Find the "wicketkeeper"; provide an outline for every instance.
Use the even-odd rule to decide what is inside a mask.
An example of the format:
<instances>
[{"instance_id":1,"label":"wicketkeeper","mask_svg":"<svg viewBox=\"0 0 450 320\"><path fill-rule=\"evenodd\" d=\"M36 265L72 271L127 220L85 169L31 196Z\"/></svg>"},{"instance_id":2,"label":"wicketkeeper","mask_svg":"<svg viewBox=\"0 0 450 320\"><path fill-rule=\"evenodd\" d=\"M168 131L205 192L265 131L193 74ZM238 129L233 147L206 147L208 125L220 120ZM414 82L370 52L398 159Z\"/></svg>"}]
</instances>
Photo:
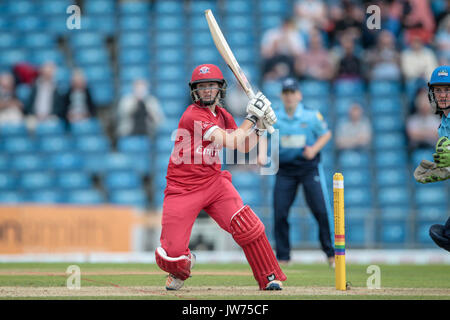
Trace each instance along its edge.
<instances>
[{"instance_id":1,"label":"wicketkeeper","mask_svg":"<svg viewBox=\"0 0 450 320\"><path fill-rule=\"evenodd\" d=\"M450 110L450 66L440 66L433 71L428 87L428 95L430 103L434 111L441 116L441 123L438 132L440 138L436 145L435 153L433 154L434 162L423 160L414 172L414 176L417 181L421 183L429 183L447 180L450 176L450 120L449 116ZM431 237L437 245L450 252L450 217L444 225L436 224L430 227L429 233Z\"/></svg>"}]
</instances>

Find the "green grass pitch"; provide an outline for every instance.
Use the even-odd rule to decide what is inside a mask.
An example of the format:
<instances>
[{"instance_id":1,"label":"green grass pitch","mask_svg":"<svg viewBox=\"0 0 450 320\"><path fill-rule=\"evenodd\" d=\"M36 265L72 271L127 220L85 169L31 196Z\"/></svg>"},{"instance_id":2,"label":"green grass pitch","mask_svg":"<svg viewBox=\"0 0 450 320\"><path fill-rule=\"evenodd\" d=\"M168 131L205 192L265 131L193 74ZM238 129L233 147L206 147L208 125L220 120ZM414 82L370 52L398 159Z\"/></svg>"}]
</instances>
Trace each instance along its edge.
<instances>
[{"instance_id":1,"label":"green grass pitch","mask_svg":"<svg viewBox=\"0 0 450 320\"><path fill-rule=\"evenodd\" d=\"M259 291L248 264L197 264L192 271L192 277L186 281L182 289L175 292L165 290L164 285L166 275L154 264L80 263L0 263L0 299L133 299L216 300L242 300L264 299L300 300L319 299L332 300L336 299L355 300L367 299L372 300L387 300L398 299L415 300L419 299L450 300L450 265L379 265L381 272L381 289L367 289L367 280L372 275L367 273L367 265L358 265L348 264L345 269L350 287L348 291L337 291L334 286L334 270L323 264L293 264L282 268L289 279L284 282L284 290L269 292ZM81 271L81 288L77 290L70 290L66 287L69 276L66 272L69 265L78 265Z\"/></svg>"}]
</instances>

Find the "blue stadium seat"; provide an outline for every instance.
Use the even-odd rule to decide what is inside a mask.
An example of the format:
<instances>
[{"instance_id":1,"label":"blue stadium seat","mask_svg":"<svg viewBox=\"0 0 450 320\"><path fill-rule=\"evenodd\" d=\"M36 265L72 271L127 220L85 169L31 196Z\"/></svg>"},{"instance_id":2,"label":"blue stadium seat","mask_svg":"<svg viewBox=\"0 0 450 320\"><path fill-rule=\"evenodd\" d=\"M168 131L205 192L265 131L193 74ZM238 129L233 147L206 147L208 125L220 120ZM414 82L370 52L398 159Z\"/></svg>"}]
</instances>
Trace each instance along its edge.
<instances>
[{"instance_id":1,"label":"blue stadium seat","mask_svg":"<svg viewBox=\"0 0 450 320\"><path fill-rule=\"evenodd\" d=\"M344 183L345 187L351 187L366 186L370 185L370 181L372 181L370 169L347 169L342 172L344 179Z\"/></svg>"},{"instance_id":2,"label":"blue stadium seat","mask_svg":"<svg viewBox=\"0 0 450 320\"><path fill-rule=\"evenodd\" d=\"M60 15L65 14L68 7L73 4L73 1L69 0L45 0L45 5L39 6L39 10L42 14L51 16L52 15Z\"/></svg>"},{"instance_id":3,"label":"blue stadium seat","mask_svg":"<svg viewBox=\"0 0 450 320\"><path fill-rule=\"evenodd\" d=\"M381 168L385 168L392 167L396 168L400 167L404 167L407 162L408 164L408 158L405 150L384 150L382 151L378 151L375 156L375 163L376 167Z\"/></svg>"},{"instance_id":4,"label":"blue stadium seat","mask_svg":"<svg viewBox=\"0 0 450 320\"><path fill-rule=\"evenodd\" d=\"M419 204L417 210L417 219L420 221L433 221L436 223L443 223L450 213L450 210L448 206L441 206L432 204L428 204L424 205L423 204Z\"/></svg>"},{"instance_id":5,"label":"blue stadium seat","mask_svg":"<svg viewBox=\"0 0 450 320\"><path fill-rule=\"evenodd\" d=\"M27 129L24 123L19 123L21 124L8 125L10 124L2 124L0 127L0 137L4 139L4 138L8 138L8 139L15 136L26 138L26 137L28 133Z\"/></svg>"},{"instance_id":6,"label":"blue stadium seat","mask_svg":"<svg viewBox=\"0 0 450 320\"><path fill-rule=\"evenodd\" d=\"M448 197L443 196L448 193L446 186L442 185L421 185L416 188L415 197L414 197L417 205L420 206L432 205L444 207L448 205Z\"/></svg>"},{"instance_id":7,"label":"blue stadium seat","mask_svg":"<svg viewBox=\"0 0 450 320\"><path fill-rule=\"evenodd\" d=\"M151 143L149 138L150 137L142 135L144 136L130 136L120 137L117 143L117 147L119 152L128 153L150 153L151 149Z\"/></svg>"},{"instance_id":8,"label":"blue stadium seat","mask_svg":"<svg viewBox=\"0 0 450 320\"><path fill-rule=\"evenodd\" d=\"M10 172L0 172L0 190L3 191L11 191L15 189L17 185L17 179L16 175Z\"/></svg>"},{"instance_id":9,"label":"blue stadium seat","mask_svg":"<svg viewBox=\"0 0 450 320\"><path fill-rule=\"evenodd\" d=\"M120 78L121 82L132 82L137 79L140 78L147 79L147 81L150 77L150 69L148 65L149 64L143 64L139 65L122 65L120 71Z\"/></svg>"},{"instance_id":10,"label":"blue stadium seat","mask_svg":"<svg viewBox=\"0 0 450 320\"><path fill-rule=\"evenodd\" d=\"M104 37L101 33L90 31L84 31L80 30L81 32L78 31L70 34L70 45L76 50L82 50L79 48L96 47L100 46L104 44Z\"/></svg>"},{"instance_id":11,"label":"blue stadium seat","mask_svg":"<svg viewBox=\"0 0 450 320\"><path fill-rule=\"evenodd\" d=\"M171 136L170 134L168 135L160 135L155 144L156 150L158 156L162 154L168 154L170 155L174 146L174 141L171 140Z\"/></svg>"},{"instance_id":12,"label":"blue stadium seat","mask_svg":"<svg viewBox=\"0 0 450 320\"><path fill-rule=\"evenodd\" d=\"M85 205L92 205L105 203L105 200L103 196L98 190L94 189L86 189L84 190L77 190L66 193L65 197L64 202L72 204Z\"/></svg>"},{"instance_id":13,"label":"blue stadium seat","mask_svg":"<svg viewBox=\"0 0 450 320\"><path fill-rule=\"evenodd\" d=\"M149 34L148 31L144 31L140 32L124 32L120 34L119 39L119 47L121 50L125 50L132 47L145 48L149 46L149 43L151 39Z\"/></svg>"},{"instance_id":14,"label":"blue stadium seat","mask_svg":"<svg viewBox=\"0 0 450 320\"><path fill-rule=\"evenodd\" d=\"M390 97L397 96L401 94L401 85L399 82L393 81L385 81L375 80L377 81L372 81L369 85L369 93L374 97Z\"/></svg>"},{"instance_id":15,"label":"blue stadium seat","mask_svg":"<svg viewBox=\"0 0 450 320\"><path fill-rule=\"evenodd\" d=\"M166 135L170 136L168 137L170 138L172 134L176 131L178 127L179 119L173 118L169 118L171 119L166 119L158 128L158 133ZM172 141L169 143L173 146L174 141Z\"/></svg>"},{"instance_id":16,"label":"blue stadium seat","mask_svg":"<svg viewBox=\"0 0 450 320\"><path fill-rule=\"evenodd\" d=\"M202 47L204 48L199 48L195 50L195 55L191 57L191 61L194 65L198 65L203 63L207 63L218 64L220 61L220 55L217 50L211 47Z\"/></svg>"},{"instance_id":17,"label":"blue stadium seat","mask_svg":"<svg viewBox=\"0 0 450 320\"><path fill-rule=\"evenodd\" d=\"M227 30L229 33L239 30L244 31L242 30L247 30L251 29L254 25L254 22L251 16L245 15L238 15L232 14L234 15L229 15L225 17L223 25L223 28ZM218 22L221 27L222 27L221 23L219 22Z\"/></svg>"},{"instance_id":18,"label":"blue stadium seat","mask_svg":"<svg viewBox=\"0 0 450 320\"><path fill-rule=\"evenodd\" d=\"M375 115L372 122L373 128L375 132L383 133L386 132L400 132L404 130L404 126L400 114L397 114L393 113L395 114L383 115Z\"/></svg>"},{"instance_id":19,"label":"blue stadium seat","mask_svg":"<svg viewBox=\"0 0 450 320\"><path fill-rule=\"evenodd\" d=\"M48 34L57 35L62 35L71 34L69 33L74 31L67 28L67 15L51 15L53 16L49 16L45 17L46 24L45 25L45 30ZM82 23L82 28L86 30L88 25L87 26L89 19L85 16L83 14Z\"/></svg>"},{"instance_id":20,"label":"blue stadium seat","mask_svg":"<svg viewBox=\"0 0 450 320\"><path fill-rule=\"evenodd\" d=\"M19 180L20 187L25 190L37 190L42 189L51 188L55 187L54 177L51 173L37 172L27 173L22 174Z\"/></svg>"},{"instance_id":21,"label":"blue stadium seat","mask_svg":"<svg viewBox=\"0 0 450 320\"><path fill-rule=\"evenodd\" d=\"M29 55L29 60L32 64L39 65L40 65L47 62L48 61L52 61L56 64L59 65L63 65L65 60L63 55L56 47L55 49L51 48L42 48L40 49L31 49L32 51Z\"/></svg>"},{"instance_id":22,"label":"blue stadium seat","mask_svg":"<svg viewBox=\"0 0 450 320\"><path fill-rule=\"evenodd\" d=\"M184 16L185 15L176 15L170 14L172 15L168 15L158 16L155 22L155 29L159 31L163 31L174 30L182 31L185 26L186 26L186 22Z\"/></svg>"},{"instance_id":23,"label":"blue stadium seat","mask_svg":"<svg viewBox=\"0 0 450 320\"><path fill-rule=\"evenodd\" d=\"M360 96L364 95L365 91L363 82L358 80L336 80L334 84L334 91L337 96Z\"/></svg>"},{"instance_id":24,"label":"blue stadium seat","mask_svg":"<svg viewBox=\"0 0 450 320\"><path fill-rule=\"evenodd\" d=\"M25 83L21 83L16 86L16 94L18 99L22 101L28 101L31 93L31 86Z\"/></svg>"},{"instance_id":25,"label":"blue stadium seat","mask_svg":"<svg viewBox=\"0 0 450 320\"><path fill-rule=\"evenodd\" d=\"M155 75L160 81L167 81L184 79L186 77L186 73L183 68L179 68L181 67L177 65L162 65L157 68Z\"/></svg>"},{"instance_id":26,"label":"blue stadium seat","mask_svg":"<svg viewBox=\"0 0 450 320\"><path fill-rule=\"evenodd\" d=\"M233 50L239 46L253 46L257 44L254 35L251 33L243 31L237 31L226 35L227 36L227 40L232 50Z\"/></svg>"},{"instance_id":27,"label":"blue stadium seat","mask_svg":"<svg viewBox=\"0 0 450 320\"><path fill-rule=\"evenodd\" d=\"M6 8L5 8L9 14L14 15L20 15L31 14L35 12L36 12L37 7L34 5L36 4L31 1L8 1L6 4Z\"/></svg>"},{"instance_id":28,"label":"blue stadium seat","mask_svg":"<svg viewBox=\"0 0 450 320\"><path fill-rule=\"evenodd\" d=\"M39 48L52 48L56 47L57 43L56 39L53 35L43 32L30 32L32 33L28 33L24 34L21 42L22 46L23 46L30 49Z\"/></svg>"},{"instance_id":29,"label":"blue stadium seat","mask_svg":"<svg viewBox=\"0 0 450 320\"><path fill-rule=\"evenodd\" d=\"M19 46L20 44L18 35L11 32L12 33L1 32L0 35L0 48L3 50L11 48L15 48Z\"/></svg>"},{"instance_id":30,"label":"blue stadium seat","mask_svg":"<svg viewBox=\"0 0 450 320\"><path fill-rule=\"evenodd\" d=\"M132 160L127 154L123 153L114 152L107 154L107 155L104 160L103 164L105 167L107 171L114 171L133 170L134 168L134 164Z\"/></svg>"},{"instance_id":31,"label":"blue stadium seat","mask_svg":"<svg viewBox=\"0 0 450 320\"><path fill-rule=\"evenodd\" d=\"M173 64L180 65L185 63L186 56L184 50L181 50L173 48L168 49L166 48L162 48L158 50L158 54L155 58L155 62L159 65L160 64Z\"/></svg>"},{"instance_id":32,"label":"blue stadium seat","mask_svg":"<svg viewBox=\"0 0 450 320\"><path fill-rule=\"evenodd\" d=\"M15 30L12 23L13 18L12 17L0 16L0 29L2 32L5 31L15 31Z\"/></svg>"},{"instance_id":33,"label":"blue stadium seat","mask_svg":"<svg viewBox=\"0 0 450 320\"><path fill-rule=\"evenodd\" d=\"M84 160L82 156L78 153L66 152L62 152L60 153L54 153L50 158L50 164L52 169L57 171L74 170L81 170L84 165Z\"/></svg>"},{"instance_id":34,"label":"blue stadium seat","mask_svg":"<svg viewBox=\"0 0 450 320\"><path fill-rule=\"evenodd\" d=\"M403 114L403 105L400 99L396 98L388 97L380 97L376 98L372 98L370 103L371 107L372 114Z\"/></svg>"},{"instance_id":35,"label":"blue stadium seat","mask_svg":"<svg viewBox=\"0 0 450 320\"><path fill-rule=\"evenodd\" d=\"M19 203L23 201L23 197L21 193L20 192L4 191L5 192L0 192L0 203L7 204L15 203Z\"/></svg>"},{"instance_id":36,"label":"blue stadium seat","mask_svg":"<svg viewBox=\"0 0 450 320\"><path fill-rule=\"evenodd\" d=\"M19 172L26 171L41 171L47 169L48 165L46 158L36 154L21 154L23 155L18 155L14 157L14 159L12 167L13 169Z\"/></svg>"},{"instance_id":37,"label":"blue stadium seat","mask_svg":"<svg viewBox=\"0 0 450 320\"><path fill-rule=\"evenodd\" d=\"M109 58L108 53L105 48L101 47L99 48L86 48L82 50L76 50L74 53L74 58L77 64L81 66L83 66L95 64L104 64L108 62Z\"/></svg>"},{"instance_id":38,"label":"blue stadium seat","mask_svg":"<svg viewBox=\"0 0 450 320\"><path fill-rule=\"evenodd\" d=\"M83 172L75 171L70 171L61 173L57 177L57 184L58 188L65 189L63 190L87 189L92 187L92 180L89 174Z\"/></svg>"},{"instance_id":39,"label":"blue stadium seat","mask_svg":"<svg viewBox=\"0 0 450 320\"><path fill-rule=\"evenodd\" d=\"M138 15L148 13L150 10L150 4L149 2L139 1L128 1L124 2L119 2L118 6L119 10L119 13L123 15Z\"/></svg>"},{"instance_id":40,"label":"blue stadium seat","mask_svg":"<svg viewBox=\"0 0 450 320\"><path fill-rule=\"evenodd\" d=\"M158 189L164 190L164 189L166 186L167 181L166 180L166 173L162 174L158 172L156 172L154 177L154 181L153 185Z\"/></svg>"},{"instance_id":41,"label":"blue stadium seat","mask_svg":"<svg viewBox=\"0 0 450 320\"><path fill-rule=\"evenodd\" d=\"M407 145L405 135L402 133L379 133L375 135L373 143L376 150L387 149L395 149L397 150L406 146Z\"/></svg>"},{"instance_id":42,"label":"blue stadium seat","mask_svg":"<svg viewBox=\"0 0 450 320\"><path fill-rule=\"evenodd\" d=\"M108 14L112 15L116 12L115 11L114 1L104 0L90 0L92 1L87 1L84 5L84 9L86 13L94 15L97 14L101 15Z\"/></svg>"},{"instance_id":43,"label":"blue stadium seat","mask_svg":"<svg viewBox=\"0 0 450 320\"><path fill-rule=\"evenodd\" d=\"M345 190L345 205L349 207L361 207L365 206L368 207L372 205L372 192L370 187L364 187L360 186L362 187L346 187Z\"/></svg>"},{"instance_id":44,"label":"blue stadium seat","mask_svg":"<svg viewBox=\"0 0 450 320\"><path fill-rule=\"evenodd\" d=\"M410 177L409 173L405 169L404 167L400 166L398 167L390 167L386 168L382 167L379 167L376 172L375 178L378 186L398 186L403 185L409 181Z\"/></svg>"},{"instance_id":45,"label":"blue stadium seat","mask_svg":"<svg viewBox=\"0 0 450 320\"><path fill-rule=\"evenodd\" d=\"M267 13L271 14L275 13L281 15L283 15L287 13L290 9L290 7L287 0L281 1L283 0L265 0L267 1L258 2L259 10L262 14L267 14Z\"/></svg>"},{"instance_id":46,"label":"blue stadium seat","mask_svg":"<svg viewBox=\"0 0 450 320\"><path fill-rule=\"evenodd\" d=\"M189 93L187 85L183 91L183 87L181 87L179 83L175 83L172 81L173 82L163 83L159 83L155 91L154 91L157 97L163 101L167 99L180 99L184 97L185 98Z\"/></svg>"},{"instance_id":47,"label":"blue stadium seat","mask_svg":"<svg viewBox=\"0 0 450 320\"><path fill-rule=\"evenodd\" d=\"M42 31L45 29L47 21L44 17L38 16L33 13L33 14L21 16L20 20L16 18L13 24L15 30L22 32L29 32Z\"/></svg>"},{"instance_id":48,"label":"blue stadium seat","mask_svg":"<svg viewBox=\"0 0 450 320\"><path fill-rule=\"evenodd\" d=\"M128 48L120 51L119 54L119 61L122 65L127 64L146 64L149 62L150 58L149 52L147 48L143 47L144 48Z\"/></svg>"},{"instance_id":49,"label":"blue stadium seat","mask_svg":"<svg viewBox=\"0 0 450 320\"><path fill-rule=\"evenodd\" d=\"M84 14L82 17L82 29L89 31L95 31L101 33L105 35L111 35L115 34L116 30L117 23L115 15L91 15ZM68 30L65 26L64 24L65 29ZM101 21L101 23L98 22Z\"/></svg>"},{"instance_id":50,"label":"blue stadium seat","mask_svg":"<svg viewBox=\"0 0 450 320\"><path fill-rule=\"evenodd\" d=\"M123 16L119 19L119 23L120 29L122 32L129 31L146 31L150 29L150 23L149 18L145 15L141 16L141 15L137 16Z\"/></svg>"},{"instance_id":51,"label":"blue stadium seat","mask_svg":"<svg viewBox=\"0 0 450 320\"><path fill-rule=\"evenodd\" d=\"M347 245L364 245L366 236L368 233L365 223L364 218L360 217L353 217L346 212L345 231L346 231L345 236Z\"/></svg>"},{"instance_id":52,"label":"blue stadium seat","mask_svg":"<svg viewBox=\"0 0 450 320\"><path fill-rule=\"evenodd\" d=\"M36 149L36 145L35 140L30 138L24 137L11 137L9 138L3 142L3 150L8 153L31 153L35 151Z\"/></svg>"},{"instance_id":53,"label":"blue stadium seat","mask_svg":"<svg viewBox=\"0 0 450 320\"><path fill-rule=\"evenodd\" d=\"M106 106L112 103L114 99L114 87L112 83L92 83L91 86L92 99L97 106L100 107Z\"/></svg>"},{"instance_id":54,"label":"blue stadium seat","mask_svg":"<svg viewBox=\"0 0 450 320\"><path fill-rule=\"evenodd\" d=\"M109 152L111 147L110 142L106 136L94 135L90 136L86 135L87 136L78 137L76 138L75 145L76 150L83 153L104 153Z\"/></svg>"},{"instance_id":55,"label":"blue stadium seat","mask_svg":"<svg viewBox=\"0 0 450 320\"><path fill-rule=\"evenodd\" d=\"M232 174L233 174L232 179L233 185L237 188L246 188L250 189L254 188L259 190L261 186L262 180L261 182L261 177L258 173L245 171L239 171L233 171Z\"/></svg>"},{"instance_id":56,"label":"blue stadium seat","mask_svg":"<svg viewBox=\"0 0 450 320\"><path fill-rule=\"evenodd\" d=\"M43 204L53 204L62 203L63 201L63 193L57 190L50 189L48 190L38 190L31 192L28 193L26 197L26 201L29 202Z\"/></svg>"},{"instance_id":57,"label":"blue stadium seat","mask_svg":"<svg viewBox=\"0 0 450 320\"><path fill-rule=\"evenodd\" d=\"M387 244L401 244L405 242L407 238L407 226L405 221L397 221L385 220L387 221L382 221L381 226L381 241Z\"/></svg>"},{"instance_id":58,"label":"blue stadium seat","mask_svg":"<svg viewBox=\"0 0 450 320\"><path fill-rule=\"evenodd\" d=\"M2 50L2 54L0 56L0 67L2 66L8 68L17 63L20 62L28 61L29 59L27 52L23 49L22 48L20 49L16 49Z\"/></svg>"},{"instance_id":59,"label":"blue stadium seat","mask_svg":"<svg viewBox=\"0 0 450 320\"><path fill-rule=\"evenodd\" d=\"M280 26L282 22L283 18L278 14L266 14L264 17L264 19L260 19L260 27L263 32L268 30L269 29L275 28Z\"/></svg>"},{"instance_id":60,"label":"blue stadium seat","mask_svg":"<svg viewBox=\"0 0 450 320\"><path fill-rule=\"evenodd\" d=\"M132 171L119 171L107 173L103 180L105 187L109 190L123 189L138 188L142 187L142 182L140 176L136 172Z\"/></svg>"},{"instance_id":61,"label":"blue stadium seat","mask_svg":"<svg viewBox=\"0 0 450 320\"><path fill-rule=\"evenodd\" d=\"M8 155L0 153L0 172L10 171L10 161Z\"/></svg>"},{"instance_id":62,"label":"blue stadium seat","mask_svg":"<svg viewBox=\"0 0 450 320\"><path fill-rule=\"evenodd\" d=\"M109 199L112 203L120 205L124 205L131 206L139 208L145 208L147 205L147 197L143 189L137 188L136 189L120 190L115 191L111 192Z\"/></svg>"},{"instance_id":63,"label":"blue stadium seat","mask_svg":"<svg viewBox=\"0 0 450 320\"><path fill-rule=\"evenodd\" d=\"M77 137L87 135L101 135L103 132L101 124L99 120L95 118L91 118L86 120L72 123L71 126L71 132L74 137Z\"/></svg>"},{"instance_id":64,"label":"blue stadium seat","mask_svg":"<svg viewBox=\"0 0 450 320\"><path fill-rule=\"evenodd\" d=\"M244 0L229 0L225 2L225 6L224 7L225 11L228 15L245 14L250 14L252 13L254 9L251 3L251 2Z\"/></svg>"},{"instance_id":65,"label":"blue stadium seat","mask_svg":"<svg viewBox=\"0 0 450 320\"><path fill-rule=\"evenodd\" d=\"M330 92L330 83L325 81L307 80L305 80L300 82L300 88L304 97L315 96L323 97L328 95Z\"/></svg>"},{"instance_id":66,"label":"blue stadium seat","mask_svg":"<svg viewBox=\"0 0 450 320\"><path fill-rule=\"evenodd\" d=\"M380 186L378 194L378 200L381 206L385 207L395 205L408 205L410 201L410 193L408 188L402 186L402 187L398 186L394 187L382 187Z\"/></svg>"},{"instance_id":67,"label":"blue stadium seat","mask_svg":"<svg viewBox=\"0 0 450 320\"><path fill-rule=\"evenodd\" d=\"M110 67L106 65L97 65L95 66L91 66L87 68L86 67L83 71L86 77L88 83L101 82L107 82L114 78Z\"/></svg>"},{"instance_id":68,"label":"blue stadium seat","mask_svg":"<svg viewBox=\"0 0 450 320\"><path fill-rule=\"evenodd\" d=\"M35 134L38 136L60 136L65 133L65 126L63 122L59 120L55 120L53 121L46 121L38 123L35 130Z\"/></svg>"},{"instance_id":69,"label":"blue stadium seat","mask_svg":"<svg viewBox=\"0 0 450 320\"><path fill-rule=\"evenodd\" d=\"M338 157L338 164L343 168L365 168L369 167L370 163L370 161L369 156L367 152L359 151L348 150L346 151L342 151Z\"/></svg>"},{"instance_id":70,"label":"blue stadium seat","mask_svg":"<svg viewBox=\"0 0 450 320\"><path fill-rule=\"evenodd\" d=\"M243 201L243 203L249 205L250 207L254 207L268 205L267 200L264 196L263 198L262 192L260 190L259 192L253 189L237 189Z\"/></svg>"},{"instance_id":71,"label":"blue stadium seat","mask_svg":"<svg viewBox=\"0 0 450 320\"><path fill-rule=\"evenodd\" d=\"M420 243L429 245L435 248L436 245L429 235L429 229L431 226L430 222L421 222L423 223L418 223L416 235L416 240Z\"/></svg>"},{"instance_id":72,"label":"blue stadium seat","mask_svg":"<svg viewBox=\"0 0 450 320\"><path fill-rule=\"evenodd\" d=\"M164 1L157 1L154 8L156 13L159 15L166 14L177 14L182 15L184 10L183 4L178 1L171 0L168 0Z\"/></svg>"}]
</instances>

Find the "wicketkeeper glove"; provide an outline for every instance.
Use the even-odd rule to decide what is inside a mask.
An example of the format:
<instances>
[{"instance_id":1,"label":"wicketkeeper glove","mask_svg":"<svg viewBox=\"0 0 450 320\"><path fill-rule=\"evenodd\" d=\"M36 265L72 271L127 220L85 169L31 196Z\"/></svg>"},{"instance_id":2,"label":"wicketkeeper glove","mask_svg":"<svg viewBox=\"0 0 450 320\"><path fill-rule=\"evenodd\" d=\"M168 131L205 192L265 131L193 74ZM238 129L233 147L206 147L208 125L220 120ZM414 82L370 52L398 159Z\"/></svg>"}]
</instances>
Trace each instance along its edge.
<instances>
[{"instance_id":1,"label":"wicketkeeper glove","mask_svg":"<svg viewBox=\"0 0 450 320\"><path fill-rule=\"evenodd\" d=\"M421 162L414 172L414 176L417 181L424 184L446 180L450 178L450 167L441 168L437 167L436 163L426 160L422 160Z\"/></svg>"},{"instance_id":2,"label":"wicketkeeper glove","mask_svg":"<svg viewBox=\"0 0 450 320\"><path fill-rule=\"evenodd\" d=\"M436 153L433 154L434 162L436 163L437 167L441 168L450 167L450 140L446 137L441 137L438 141L436 145Z\"/></svg>"}]
</instances>

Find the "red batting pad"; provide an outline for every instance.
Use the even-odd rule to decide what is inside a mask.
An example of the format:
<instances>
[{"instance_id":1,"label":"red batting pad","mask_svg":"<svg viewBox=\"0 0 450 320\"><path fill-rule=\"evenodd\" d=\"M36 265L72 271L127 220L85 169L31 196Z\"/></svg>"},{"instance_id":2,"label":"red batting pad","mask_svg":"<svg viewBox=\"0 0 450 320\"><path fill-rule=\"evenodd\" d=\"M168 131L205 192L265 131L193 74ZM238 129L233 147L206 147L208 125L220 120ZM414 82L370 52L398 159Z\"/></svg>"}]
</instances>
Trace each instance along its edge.
<instances>
[{"instance_id":1,"label":"red batting pad","mask_svg":"<svg viewBox=\"0 0 450 320\"><path fill-rule=\"evenodd\" d=\"M168 257L164 249L160 247L158 247L155 252L155 257L157 265L164 271L168 272L168 273L173 275L177 278L181 280L186 280L190 276L191 262L190 254L187 256L182 256L175 258Z\"/></svg>"},{"instance_id":2,"label":"red batting pad","mask_svg":"<svg viewBox=\"0 0 450 320\"><path fill-rule=\"evenodd\" d=\"M230 227L233 238L242 248L253 272L255 278L259 285L260 289L264 289L269 282L273 280L278 280L283 281L287 279L280 267L264 231L265 230L264 225L247 204L237 213L232 218Z\"/></svg>"}]
</instances>

